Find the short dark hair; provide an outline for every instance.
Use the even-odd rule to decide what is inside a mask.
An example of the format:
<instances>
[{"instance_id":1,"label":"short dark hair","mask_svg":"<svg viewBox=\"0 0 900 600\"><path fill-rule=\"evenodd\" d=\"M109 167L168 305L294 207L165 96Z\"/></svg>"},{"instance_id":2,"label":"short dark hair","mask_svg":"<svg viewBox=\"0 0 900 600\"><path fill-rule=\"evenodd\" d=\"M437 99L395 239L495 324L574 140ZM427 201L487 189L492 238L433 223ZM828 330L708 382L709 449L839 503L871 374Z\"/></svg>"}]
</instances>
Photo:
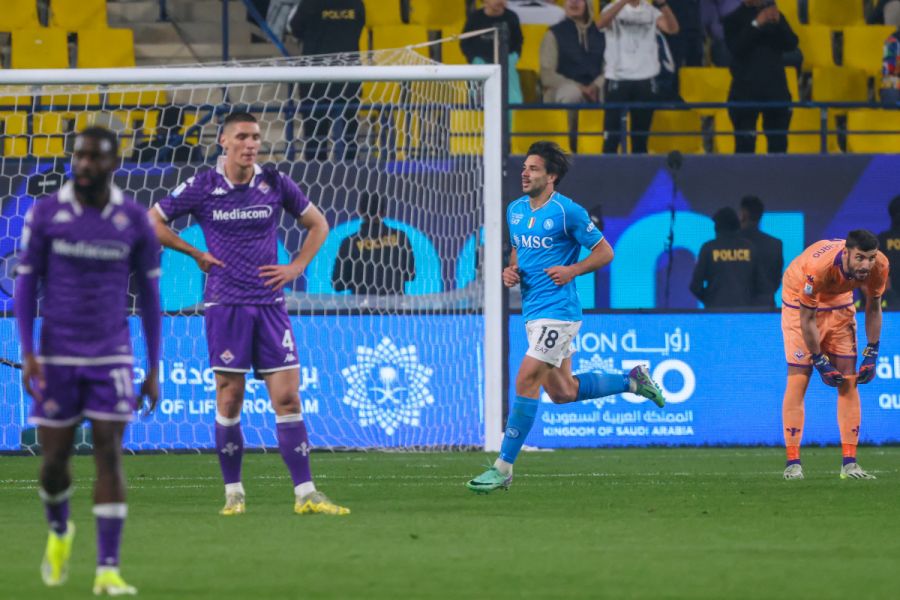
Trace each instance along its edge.
<instances>
[{"instance_id":1,"label":"short dark hair","mask_svg":"<svg viewBox=\"0 0 900 600\"><path fill-rule=\"evenodd\" d=\"M870 231L863 229L858 229L849 232L846 239L846 248L854 248L864 252L868 252L873 250L877 250L879 245L878 238Z\"/></svg>"},{"instance_id":2,"label":"short dark hair","mask_svg":"<svg viewBox=\"0 0 900 600\"><path fill-rule=\"evenodd\" d=\"M760 198L754 195L747 195L742 198L740 202L740 207L747 212L750 218L755 222L759 222L764 212L764 205Z\"/></svg>"},{"instance_id":3,"label":"short dark hair","mask_svg":"<svg viewBox=\"0 0 900 600\"><path fill-rule=\"evenodd\" d=\"M900 195L896 195L890 202L888 206L888 213L892 220L897 220L900 216Z\"/></svg>"},{"instance_id":4,"label":"short dark hair","mask_svg":"<svg viewBox=\"0 0 900 600\"><path fill-rule=\"evenodd\" d=\"M77 134L77 137L84 137L93 139L99 142L107 141L110 145L110 153L114 156L118 156L119 144L118 135L113 131L104 127L94 125L96 126L89 126Z\"/></svg>"},{"instance_id":5,"label":"short dark hair","mask_svg":"<svg viewBox=\"0 0 900 600\"><path fill-rule=\"evenodd\" d=\"M544 160L547 173L557 175L554 187L559 185L570 168L570 159L564 150L556 143L549 141L539 141L532 143L527 152L526 156L536 155L540 157Z\"/></svg>"},{"instance_id":6,"label":"short dark hair","mask_svg":"<svg viewBox=\"0 0 900 600\"><path fill-rule=\"evenodd\" d=\"M222 132L229 125L233 123L258 123L257 118L249 112L241 111L233 112L226 116L222 123L221 130Z\"/></svg>"},{"instance_id":7,"label":"short dark hair","mask_svg":"<svg viewBox=\"0 0 900 600\"><path fill-rule=\"evenodd\" d=\"M740 228L740 220L735 210L730 207L725 207L720 209L713 215L712 219L714 222L716 232L727 232L738 231Z\"/></svg>"}]
</instances>

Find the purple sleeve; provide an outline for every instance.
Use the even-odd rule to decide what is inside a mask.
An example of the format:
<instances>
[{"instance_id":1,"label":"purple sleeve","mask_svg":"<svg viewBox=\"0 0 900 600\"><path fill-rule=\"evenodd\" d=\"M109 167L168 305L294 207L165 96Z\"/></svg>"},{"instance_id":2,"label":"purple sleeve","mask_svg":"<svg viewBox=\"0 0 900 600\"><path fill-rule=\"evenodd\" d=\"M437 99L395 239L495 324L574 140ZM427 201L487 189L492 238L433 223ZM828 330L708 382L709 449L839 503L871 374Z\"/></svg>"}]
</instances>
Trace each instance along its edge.
<instances>
[{"instance_id":1,"label":"purple sleeve","mask_svg":"<svg viewBox=\"0 0 900 600\"><path fill-rule=\"evenodd\" d=\"M288 177L282 173L280 177L282 181L282 204L285 211L297 218L299 218L307 209L310 205L310 201L297 184Z\"/></svg>"},{"instance_id":2,"label":"purple sleeve","mask_svg":"<svg viewBox=\"0 0 900 600\"><path fill-rule=\"evenodd\" d=\"M43 225L35 215L34 205L26 215L21 240L22 257L17 268L17 274L14 291L14 311L18 325L22 355L34 353L34 325L37 309L37 290L39 280L46 270L46 237L43 230Z\"/></svg>"},{"instance_id":3,"label":"purple sleeve","mask_svg":"<svg viewBox=\"0 0 900 600\"><path fill-rule=\"evenodd\" d=\"M182 216L192 213L199 205L205 195L204 186L199 176L195 176L189 178L173 190L169 195L158 202L155 207L166 222L170 222Z\"/></svg>"},{"instance_id":4,"label":"purple sleeve","mask_svg":"<svg viewBox=\"0 0 900 600\"><path fill-rule=\"evenodd\" d=\"M147 348L148 367L152 368L158 364L160 354L161 308L159 287L160 267L160 245L147 218L144 214L140 221L141 234L139 240L134 249L132 266L137 286L139 298L138 302Z\"/></svg>"}]
</instances>

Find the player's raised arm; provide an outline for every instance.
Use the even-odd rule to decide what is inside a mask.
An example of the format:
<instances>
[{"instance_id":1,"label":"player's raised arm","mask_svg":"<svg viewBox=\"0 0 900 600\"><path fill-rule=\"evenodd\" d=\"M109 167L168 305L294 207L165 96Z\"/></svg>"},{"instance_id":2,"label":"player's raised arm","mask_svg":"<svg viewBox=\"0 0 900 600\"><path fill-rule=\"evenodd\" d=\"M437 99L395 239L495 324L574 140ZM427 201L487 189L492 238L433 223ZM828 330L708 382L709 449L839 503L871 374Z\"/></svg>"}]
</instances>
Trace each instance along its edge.
<instances>
[{"instance_id":1,"label":"player's raised arm","mask_svg":"<svg viewBox=\"0 0 900 600\"><path fill-rule=\"evenodd\" d=\"M314 204L309 204L297 219L298 224L305 228L307 232L300 250L296 257L288 265L265 265L259 268L260 276L265 279L265 285L274 289L281 289L293 281L303 273L326 239L330 230L328 223L321 211Z\"/></svg>"},{"instance_id":2,"label":"player's raised arm","mask_svg":"<svg viewBox=\"0 0 900 600\"><path fill-rule=\"evenodd\" d=\"M614 257L614 252L612 248L604 238L593 247L590 254L582 260L569 266L559 265L545 269L545 273L558 285L564 285L572 281L575 277L601 269L611 263Z\"/></svg>"}]
</instances>

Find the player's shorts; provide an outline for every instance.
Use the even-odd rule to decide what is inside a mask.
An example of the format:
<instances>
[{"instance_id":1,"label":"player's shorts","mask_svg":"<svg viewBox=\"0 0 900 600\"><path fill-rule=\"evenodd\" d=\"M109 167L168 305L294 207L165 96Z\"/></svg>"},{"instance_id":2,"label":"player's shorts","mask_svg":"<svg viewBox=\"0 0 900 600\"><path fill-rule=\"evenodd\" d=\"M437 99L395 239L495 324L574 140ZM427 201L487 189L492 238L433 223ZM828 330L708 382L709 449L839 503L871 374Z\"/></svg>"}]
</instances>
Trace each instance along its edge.
<instances>
[{"instance_id":1,"label":"player's shorts","mask_svg":"<svg viewBox=\"0 0 900 600\"><path fill-rule=\"evenodd\" d=\"M822 352L832 357L853 359L857 358L857 337L856 312L854 307L852 305L834 309L818 309L816 319ZM784 305L782 309L782 328L786 361L789 366L812 368L812 360L803 338L800 323L800 310Z\"/></svg>"},{"instance_id":2,"label":"player's shorts","mask_svg":"<svg viewBox=\"0 0 900 600\"><path fill-rule=\"evenodd\" d=\"M294 337L289 317L283 304L271 305L221 305L207 306L205 313L205 322L210 364L213 371L246 373L254 370L259 376L278 371L298 368L299 364Z\"/></svg>"},{"instance_id":3,"label":"player's shorts","mask_svg":"<svg viewBox=\"0 0 900 600\"><path fill-rule=\"evenodd\" d=\"M561 366L562 362L574 354L572 343L581 326L582 321L565 321L550 319L535 319L526 323L526 330L529 346L526 355L558 367Z\"/></svg>"},{"instance_id":4,"label":"player's shorts","mask_svg":"<svg viewBox=\"0 0 900 600\"><path fill-rule=\"evenodd\" d=\"M34 401L28 420L30 424L54 427L65 427L77 424L86 418L101 421L130 421L136 408L136 399L133 386L134 371L131 364L115 364L92 366L76 366L43 364L46 387L42 393L43 402Z\"/></svg>"}]
</instances>

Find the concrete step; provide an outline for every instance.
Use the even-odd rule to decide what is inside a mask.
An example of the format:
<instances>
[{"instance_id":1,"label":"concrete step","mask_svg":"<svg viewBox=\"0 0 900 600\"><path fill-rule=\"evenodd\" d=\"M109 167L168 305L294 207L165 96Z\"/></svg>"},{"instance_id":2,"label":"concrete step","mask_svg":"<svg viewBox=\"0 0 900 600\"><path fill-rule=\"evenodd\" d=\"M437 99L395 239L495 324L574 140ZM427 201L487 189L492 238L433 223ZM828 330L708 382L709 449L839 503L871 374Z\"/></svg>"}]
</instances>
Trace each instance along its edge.
<instances>
[{"instance_id":1,"label":"concrete step","mask_svg":"<svg viewBox=\"0 0 900 600\"><path fill-rule=\"evenodd\" d=\"M180 23L200 21L222 23L222 2L218 0L167 0L167 10L169 18ZM228 5L230 22L246 21L246 8L241 1L230 1Z\"/></svg>"},{"instance_id":2,"label":"concrete step","mask_svg":"<svg viewBox=\"0 0 900 600\"><path fill-rule=\"evenodd\" d=\"M177 30L184 41L190 44L219 43L220 45L223 38L223 33L221 24L217 22L207 22L199 21L187 22L178 22ZM251 32L248 22L231 22L228 28L228 37L230 44L249 44Z\"/></svg>"},{"instance_id":3,"label":"concrete step","mask_svg":"<svg viewBox=\"0 0 900 600\"><path fill-rule=\"evenodd\" d=\"M155 44L182 43L184 42L173 24L168 22L144 22L142 23L132 23L130 26L134 33L135 44Z\"/></svg>"},{"instance_id":4,"label":"concrete step","mask_svg":"<svg viewBox=\"0 0 900 600\"><path fill-rule=\"evenodd\" d=\"M134 0L126 2L109 2L107 5L108 22L111 27L128 27L135 23L157 21L159 17L159 2L154 0Z\"/></svg>"},{"instance_id":5,"label":"concrete step","mask_svg":"<svg viewBox=\"0 0 900 600\"><path fill-rule=\"evenodd\" d=\"M135 45L135 55L137 66L164 64L184 64L197 62L187 45L179 41L174 43L170 42L158 43L143 43Z\"/></svg>"},{"instance_id":6,"label":"concrete step","mask_svg":"<svg viewBox=\"0 0 900 600\"><path fill-rule=\"evenodd\" d=\"M229 58L232 60L238 60L268 58L273 58L278 56L278 51L272 46L268 44L241 44L229 46ZM203 62L214 62L221 61L222 55L222 47L221 43L192 44L191 48Z\"/></svg>"}]
</instances>

